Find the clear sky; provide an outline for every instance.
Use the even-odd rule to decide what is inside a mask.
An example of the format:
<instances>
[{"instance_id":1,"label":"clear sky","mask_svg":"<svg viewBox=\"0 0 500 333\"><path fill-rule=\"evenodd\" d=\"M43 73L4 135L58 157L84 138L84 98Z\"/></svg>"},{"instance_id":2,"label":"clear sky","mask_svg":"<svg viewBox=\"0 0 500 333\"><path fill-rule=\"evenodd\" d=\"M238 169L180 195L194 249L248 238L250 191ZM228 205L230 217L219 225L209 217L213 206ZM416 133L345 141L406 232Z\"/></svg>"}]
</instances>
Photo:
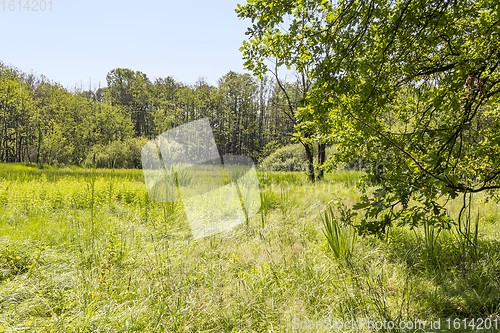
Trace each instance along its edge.
<instances>
[{"instance_id":1,"label":"clear sky","mask_svg":"<svg viewBox=\"0 0 500 333\"><path fill-rule=\"evenodd\" d=\"M216 85L219 78L230 70L243 73L243 60L239 48L246 37L244 33L251 22L238 19L234 11L238 3L244 4L247 0L218 0L214 1L152 0L52 0L52 12L49 1L45 0L46 11L28 11L24 8L19 12L19 0L10 2L16 6L14 11L9 10L9 0L0 0L0 60L23 71L45 76L69 88L82 84L86 90L91 82L93 87L106 86L106 73L115 68L127 68L144 72L151 79L169 76L187 84L194 84L199 77L205 77L210 84ZM28 0L20 0L23 7ZM31 6L37 1L29 0Z\"/></svg>"}]
</instances>

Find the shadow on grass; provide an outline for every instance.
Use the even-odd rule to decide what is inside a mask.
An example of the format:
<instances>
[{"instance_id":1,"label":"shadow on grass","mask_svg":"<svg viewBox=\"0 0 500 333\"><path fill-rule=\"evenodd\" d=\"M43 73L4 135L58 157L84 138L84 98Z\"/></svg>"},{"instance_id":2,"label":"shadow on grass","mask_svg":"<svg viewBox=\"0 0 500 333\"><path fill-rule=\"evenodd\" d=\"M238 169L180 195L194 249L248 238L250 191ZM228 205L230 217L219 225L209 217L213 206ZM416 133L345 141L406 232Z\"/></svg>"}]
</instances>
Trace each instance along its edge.
<instances>
[{"instance_id":1,"label":"shadow on grass","mask_svg":"<svg viewBox=\"0 0 500 333\"><path fill-rule=\"evenodd\" d=\"M424 305L436 313L440 313L443 318L485 318L498 315L500 310L500 240L479 240L478 248L463 247L452 231L443 231L436 240L433 247L429 246L420 230L413 231L408 228L396 228L391 231L388 241L384 246L388 260L394 264L402 266L413 279L415 295Z\"/></svg>"}]
</instances>

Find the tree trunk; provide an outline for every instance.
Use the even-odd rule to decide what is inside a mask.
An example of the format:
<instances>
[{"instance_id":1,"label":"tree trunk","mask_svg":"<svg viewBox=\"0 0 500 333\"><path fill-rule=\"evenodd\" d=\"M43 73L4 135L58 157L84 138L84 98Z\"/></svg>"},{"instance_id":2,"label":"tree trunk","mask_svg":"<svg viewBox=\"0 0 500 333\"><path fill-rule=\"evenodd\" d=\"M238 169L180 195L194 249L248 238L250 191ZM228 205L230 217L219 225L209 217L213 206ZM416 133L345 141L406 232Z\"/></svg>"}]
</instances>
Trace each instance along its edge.
<instances>
[{"instance_id":1,"label":"tree trunk","mask_svg":"<svg viewBox=\"0 0 500 333\"><path fill-rule=\"evenodd\" d=\"M303 143L306 153L308 168L307 166L308 172L307 170L308 174L309 181L314 182L315 182L315 173L313 159L313 149L312 145L307 143Z\"/></svg>"},{"instance_id":2,"label":"tree trunk","mask_svg":"<svg viewBox=\"0 0 500 333\"><path fill-rule=\"evenodd\" d=\"M326 157L326 144L322 143L321 143L319 144L318 145L318 180L320 180L323 178L324 174L323 165L325 161Z\"/></svg>"}]
</instances>

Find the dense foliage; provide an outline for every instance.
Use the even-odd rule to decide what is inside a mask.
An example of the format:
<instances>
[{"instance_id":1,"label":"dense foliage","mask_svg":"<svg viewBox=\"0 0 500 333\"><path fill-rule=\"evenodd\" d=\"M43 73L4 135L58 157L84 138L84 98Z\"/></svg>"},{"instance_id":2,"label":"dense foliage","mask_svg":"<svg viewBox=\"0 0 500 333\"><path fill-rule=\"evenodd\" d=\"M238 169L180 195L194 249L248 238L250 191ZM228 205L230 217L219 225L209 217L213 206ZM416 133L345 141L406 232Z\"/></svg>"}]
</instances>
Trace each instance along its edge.
<instances>
[{"instance_id":1,"label":"dense foliage","mask_svg":"<svg viewBox=\"0 0 500 333\"><path fill-rule=\"evenodd\" d=\"M309 162L304 146L300 144L290 144L276 150L261 161L260 165L263 170L272 171L307 171ZM331 155L333 150L331 146L325 149L325 156L327 157ZM313 146L312 152L316 155L318 150L318 146ZM356 169L355 165L344 165L348 169ZM313 162L318 169L318 159L314 157ZM324 169L328 167L323 164Z\"/></svg>"},{"instance_id":2,"label":"dense foliage","mask_svg":"<svg viewBox=\"0 0 500 333\"><path fill-rule=\"evenodd\" d=\"M140 167L140 161L125 160L124 153L129 150L132 155L140 154L140 147L132 139L146 138L150 139L167 130L185 123L205 117L209 118L220 154L244 154L257 160L271 154L270 149L288 144L294 131L294 125L284 112L284 95L274 81L265 78L259 81L246 74L228 73L219 79L217 87L210 85L201 79L191 87L169 77L156 79L153 83L144 73L118 68L107 73L107 87L85 90L81 88L71 91L45 78L26 73L0 63L0 162L22 162L63 164L86 164L95 162L103 167L114 164L119 167ZM291 97L296 95L296 86L287 83L287 90ZM298 105L298 98L294 98L294 108Z\"/></svg>"},{"instance_id":3,"label":"dense foliage","mask_svg":"<svg viewBox=\"0 0 500 333\"><path fill-rule=\"evenodd\" d=\"M464 204L457 218L458 225L471 225L470 203L473 193L500 189L500 122L498 105L500 89L500 3L488 0L449 1L445 0L359 1L342 0L337 2L323 0L269 1L257 0L237 8L240 17L252 19L252 23L247 33L249 39L242 47L247 67L261 76L277 66L284 66L303 73L312 83L296 115L302 120L297 137L307 139L312 131L320 138L337 145L335 161L344 163L360 158L364 163L383 164L385 168L373 168L367 180L369 184L378 186L374 196L363 196L356 208L366 210L358 226L362 232L382 233L396 221L413 225L423 222L444 227L451 222L445 208L446 201L462 194Z\"/></svg>"},{"instance_id":4,"label":"dense foliage","mask_svg":"<svg viewBox=\"0 0 500 333\"><path fill-rule=\"evenodd\" d=\"M271 171L302 171L306 170L307 164L307 158L304 151L303 147L299 144L293 144L281 148L277 150L262 161L261 166L263 169Z\"/></svg>"}]
</instances>

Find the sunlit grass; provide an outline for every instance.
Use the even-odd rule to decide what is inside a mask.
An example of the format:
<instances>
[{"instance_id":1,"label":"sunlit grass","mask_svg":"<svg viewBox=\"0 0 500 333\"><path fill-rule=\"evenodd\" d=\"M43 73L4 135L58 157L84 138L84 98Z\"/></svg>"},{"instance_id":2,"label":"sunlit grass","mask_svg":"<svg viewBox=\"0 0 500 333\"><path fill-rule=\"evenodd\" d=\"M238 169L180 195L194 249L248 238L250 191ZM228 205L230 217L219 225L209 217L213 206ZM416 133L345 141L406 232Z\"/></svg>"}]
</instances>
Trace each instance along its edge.
<instances>
[{"instance_id":1,"label":"sunlit grass","mask_svg":"<svg viewBox=\"0 0 500 333\"><path fill-rule=\"evenodd\" d=\"M386 240L358 237L349 252L349 262L335 256L324 236L321 216L340 201L350 206L361 195L355 186L360 172L341 171L328 174L323 182L311 185L303 173L260 173L262 212L252 218L248 227L243 224L231 231L197 240L193 239L182 203L162 203L149 200L141 173L135 170L43 169L38 173L33 167L0 165L0 331L55 332L197 332L201 331L220 332L293 332L293 319L319 321L329 317L344 321L362 318L399 322L420 319L426 322L440 318L494 318L499 314L500 294L500 235L496 224L499 219L498 204L478 200L479 214L479 251L464 254L453 229L440 232L432 250L428 248L424 229L391 228ZM450 210L458 209L458 203L451 203Z\"/></svg>"},{"instance_id":2,"label":"sunlit grass","mask_svg":"<svg viewBox=\"0 0 500 333\"><path fill-rule=\"evenodd\" d=\"M105 176L110 174L112 170L106 169L96 169L73 166L55 166L43 164L43 165L24 163L12 163L8 164L4 163L0 163L0 179L12 181L29 181L44 176L49 181L56 181L63 177L69 176L81 179L88 179L92 177L92 173L94 173L98 176ZM142 170L134 169L116 169L112 172L115 177L132 179L139 181L144 181Z\"/></svg>"}]
</instances>

